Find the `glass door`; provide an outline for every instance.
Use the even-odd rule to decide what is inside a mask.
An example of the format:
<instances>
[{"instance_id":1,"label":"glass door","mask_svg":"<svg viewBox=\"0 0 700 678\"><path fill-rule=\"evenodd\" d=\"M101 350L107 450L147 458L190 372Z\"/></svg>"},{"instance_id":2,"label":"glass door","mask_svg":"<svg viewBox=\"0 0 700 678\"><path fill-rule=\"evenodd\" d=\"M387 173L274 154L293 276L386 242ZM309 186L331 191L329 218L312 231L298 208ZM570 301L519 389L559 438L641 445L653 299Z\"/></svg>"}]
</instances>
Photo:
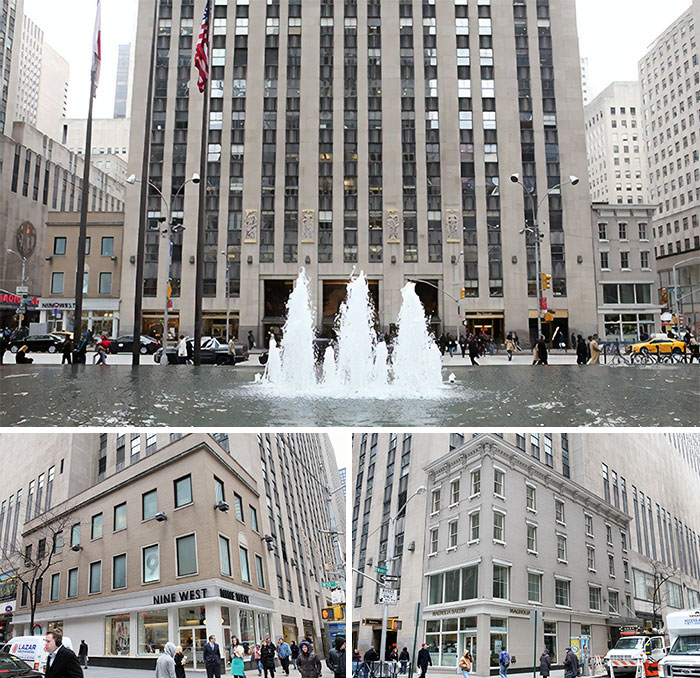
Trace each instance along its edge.
<instances>
[{"instance_id":1,"label":"glass door","mask_svg":"<svg viewBox=\"0 0 700 678\"><path fill-rule=\"evenodd\" d=\"M184 653L187 657L187 662L186 667L194 669L204 669L203 652L203 648L207 640L205 627L198 627L196 628L180 628L180 643Z\"/></svg>"},{"instance_id":2,"label":"glass door","mask_svg":"<svg viewBox=\"0 0 700 678\"><path fill-rule=\"evenodd\" d=\"M477 638L475 634L471 635L471 634L460 633L459 644L459 657L461 658L466 650L468 651L474 659L472 666L472 671L469 673L475 673L477 670L477 662L476 664L477 656L476 650L477 644Z\"/></svg>"}]
</instances>

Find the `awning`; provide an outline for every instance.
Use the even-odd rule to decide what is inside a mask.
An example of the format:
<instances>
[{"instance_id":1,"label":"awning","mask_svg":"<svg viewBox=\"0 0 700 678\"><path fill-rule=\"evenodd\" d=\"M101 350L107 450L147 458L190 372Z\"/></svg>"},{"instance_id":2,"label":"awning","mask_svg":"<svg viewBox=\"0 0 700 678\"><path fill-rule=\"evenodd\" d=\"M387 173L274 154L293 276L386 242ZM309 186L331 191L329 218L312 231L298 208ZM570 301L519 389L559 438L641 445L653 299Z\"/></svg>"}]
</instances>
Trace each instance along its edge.
<instances>
[{"instance_id":1,"label":"awning","mask_svg":"<svg viewBox=\"0 0 700 678\"><path fill-rule=\"evenodd\" d=\"M552 314L556 318L562 319L563 318L568 318L569 314L567 308L562 310L542 310L542 316L546 313ZM529 313L529 318L534 319L532 318L537 318L537 311L530 308Z\"/></svg>"},{"instance_id":2,"label":"awning","mask_svg":"<svg viewBox=\"0 0 700 678\"><path fill-rule=\"evenodd\" d=\"M504 319L504 311L479 311L471 312L465 312L464 316L466 320L467 319Z\"/></svg>"}]
</instances>

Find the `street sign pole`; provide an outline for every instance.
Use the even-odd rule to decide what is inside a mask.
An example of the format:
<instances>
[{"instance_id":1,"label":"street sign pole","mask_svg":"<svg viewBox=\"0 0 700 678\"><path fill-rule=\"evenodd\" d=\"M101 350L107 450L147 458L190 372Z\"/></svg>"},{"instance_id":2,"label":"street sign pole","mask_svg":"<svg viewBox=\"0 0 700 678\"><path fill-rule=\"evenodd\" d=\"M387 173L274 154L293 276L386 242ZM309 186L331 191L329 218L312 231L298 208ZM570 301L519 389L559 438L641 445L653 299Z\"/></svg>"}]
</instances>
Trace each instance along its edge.
<instances>
[{"instance_id":1,"label":"street sign pole","mask_svg":"<svg viewBox=\"0 0 700 678\"><path fill-rule=\"evenodd\" d=\"M534 623L533 646L533 678L536 678L537 668L536 664L537 654L537 632L538 612L536 609L534 612Z\"/></svg>"},{"instance_id":2,"label":"street sign pole","mask_svg":"<svg viewBox=\"0 0 700 678\"><path fill-rule=\"evenodd\" d=\"M420 602L417 601L415 611L415 624L413 645L412 656L411 673L414 674L415 672L415 659L417 639L418 631L420 616Z\"/></svg>"}]
</instances>

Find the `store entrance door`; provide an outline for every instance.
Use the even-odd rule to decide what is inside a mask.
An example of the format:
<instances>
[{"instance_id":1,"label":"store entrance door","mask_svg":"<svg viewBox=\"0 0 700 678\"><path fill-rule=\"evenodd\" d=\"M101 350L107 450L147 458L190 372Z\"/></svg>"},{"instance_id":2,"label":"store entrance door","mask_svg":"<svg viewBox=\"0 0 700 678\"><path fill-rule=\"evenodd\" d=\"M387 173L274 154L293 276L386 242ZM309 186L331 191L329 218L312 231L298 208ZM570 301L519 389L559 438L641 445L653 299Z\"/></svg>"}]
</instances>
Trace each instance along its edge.
<instances>
[{"instance_id":1,"label":"store entrance door","mask_svg":"<svg viewBox=\"0 0 700 678\"><path fill-rule=\"evenodd\" d=\"M476 673L477 669L477 652L476 654L477 639L476 635L461 633L459 635L459 656L458 661L463 655L465 650L469 652L474 659L471 672Z\"/></svg>"},{"instance_id":2,"label":"store entrance door","mask_svg":"<svg viewBox=\"0 0 700 678\"><path fill-rule=\"evenodd\" d=\"M193 628L189 627L180 629L180 643L185 654L191 662L191 669L204 669L203 652L203 647L207 640L205 627L199 627Z\"/></svg>"}]
</instances>

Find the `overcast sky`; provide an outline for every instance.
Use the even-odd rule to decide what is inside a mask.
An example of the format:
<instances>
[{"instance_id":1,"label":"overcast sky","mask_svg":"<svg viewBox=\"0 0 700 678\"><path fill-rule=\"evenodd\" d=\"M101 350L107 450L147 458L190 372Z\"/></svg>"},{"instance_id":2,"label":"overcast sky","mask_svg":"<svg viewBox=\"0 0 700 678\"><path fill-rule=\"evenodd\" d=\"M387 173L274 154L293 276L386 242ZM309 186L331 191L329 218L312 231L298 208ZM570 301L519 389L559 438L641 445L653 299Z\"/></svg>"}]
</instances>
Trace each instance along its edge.
<instances>
[{"instance_id":1,"label":"overcast sky","mask_svg":"<svg viewBox=\"0 0 700 678\"><path fill-rule=\"evenodd\" d=\"M589 94L591 99L613 80L635 80L637 76L637 63L660 32L690 6L692 0L576 0L581 54L589 59ZM25 0L25 13L44 30L46 40L69 61L71 69L68 109L68 117L84 117L87 113L89 78L92 38L96 0ZM103 59L101 79L95 106L95 117L112 117L116 74L117 45L134 41L137 10L137 0L102 0L102 41Z\"/></svg>"}]
</instances>

